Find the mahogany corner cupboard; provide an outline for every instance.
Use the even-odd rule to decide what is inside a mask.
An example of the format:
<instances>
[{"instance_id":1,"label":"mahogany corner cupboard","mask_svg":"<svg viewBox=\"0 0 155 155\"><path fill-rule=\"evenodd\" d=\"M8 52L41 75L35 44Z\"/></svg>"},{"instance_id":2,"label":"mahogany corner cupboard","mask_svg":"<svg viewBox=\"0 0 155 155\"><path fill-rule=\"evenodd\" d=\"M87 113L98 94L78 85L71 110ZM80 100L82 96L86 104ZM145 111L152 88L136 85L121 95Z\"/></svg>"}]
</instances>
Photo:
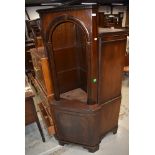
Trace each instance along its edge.
<instances>
[{"instance_id":1,"label":"mahogany corner cupboard","mask_svg":"<svg viewBox=\"0 0 155 155\"><path fill-rule=\"evenodd\" d=\"M72 143L81 145L89 151L94 152L99 149L99 144L106 133L111 131L115 134L117 132L119 115L121 100L121 88L122 74L124 63L124 58L126 47L126 42L127 34L126 30L122 29L98 28L98 7L93 5L81 5L77 6L73 6L61 7L38 10L41 21L41 31L44 44L49 62L49 67L52 74L55 100L51 102L51 109L56 132L55 136L61 145ZM70 98L65 94L73 91L72 90L78 90L82 91L76 94L78 98ZM80 98L82 94L84 97Z\"/></svg>"}]
</instances>

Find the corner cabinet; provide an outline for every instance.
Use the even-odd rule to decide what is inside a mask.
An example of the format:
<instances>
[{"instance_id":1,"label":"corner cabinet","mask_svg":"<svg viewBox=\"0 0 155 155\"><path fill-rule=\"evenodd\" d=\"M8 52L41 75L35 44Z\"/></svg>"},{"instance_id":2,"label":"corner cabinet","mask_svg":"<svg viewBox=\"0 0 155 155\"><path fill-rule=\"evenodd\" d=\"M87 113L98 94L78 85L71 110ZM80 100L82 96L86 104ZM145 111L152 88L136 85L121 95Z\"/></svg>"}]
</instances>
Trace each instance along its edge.
<instances>
[{"instance_id":1,"label":"corner cabinet","mask_svg":"<svg viewBox=\"0 0 155 155\"><path fill-rule=\"evenodd\" d=\"M99 148L99 144L106 133L111 131L115 134L117 132L119 115L121 100L121 88L122 74L124 63L124 58L126 46L126 31L121 29L106 29L98 27L98 7L93 5L81 5L75 6L60 7L49 9L38 10L41 20L41 31L44 44L49 62L49 67L52 74L54 93L55 100L50 104L56 133L55 135L61 145L71 143L80 144L91 152L96 152ZM76 94L74 90L77 90Z\"/></svg>"}]
</instances>

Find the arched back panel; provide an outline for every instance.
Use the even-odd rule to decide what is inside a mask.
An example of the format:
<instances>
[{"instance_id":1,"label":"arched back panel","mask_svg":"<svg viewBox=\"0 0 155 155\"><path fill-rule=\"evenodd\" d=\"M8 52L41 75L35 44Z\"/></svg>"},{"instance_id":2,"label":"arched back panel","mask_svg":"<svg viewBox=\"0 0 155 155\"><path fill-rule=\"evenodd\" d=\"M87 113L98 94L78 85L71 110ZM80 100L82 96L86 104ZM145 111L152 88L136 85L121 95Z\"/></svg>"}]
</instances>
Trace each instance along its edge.
<instances>
[{"instance_id":1,"label":"arched back panel","mask_svg":"<svg viewBox=\"0 0 155 155\"><path fill-rule=\"evenodd\" d=\"M48 55L51 66L52 74L53 75L54 89L55 97L58 101L60 97L60 94L73 89L77 88L81 88L87 91L89 97L89 91L88 91L90 87L89 82L90 64L91 63L90 56L89 44L90 38L88 31L83 23L76 18L71 16L64 15L56 18L49 24L46 34L46 39L48 43Z\"/></svg>"}]
</instances>

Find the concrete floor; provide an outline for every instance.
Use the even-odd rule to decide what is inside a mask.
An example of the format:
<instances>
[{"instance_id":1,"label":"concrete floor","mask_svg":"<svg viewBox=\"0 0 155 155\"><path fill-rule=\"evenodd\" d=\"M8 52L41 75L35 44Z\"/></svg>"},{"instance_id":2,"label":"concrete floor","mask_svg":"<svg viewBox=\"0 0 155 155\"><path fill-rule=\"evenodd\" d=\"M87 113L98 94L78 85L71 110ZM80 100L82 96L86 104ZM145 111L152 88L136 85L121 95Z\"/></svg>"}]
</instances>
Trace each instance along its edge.
<instances>
[{"instance_id":1,"label":"concrete floor","mask_svg":"<svg viewBox=\"0 0 155 155\"><path fill-rule=\"evenodd\" d=\"M129 94L128 79L127 77L123 79L122 86L122 100L119 118L119 122L118 125L119 125L117 134L113 135L112 133L108 133L101 141L99 150L92 154L97 155L128 155L129 153L129 110L128 106L129 100ZM71 144L63 146L60 146L53 136L50 137L45 129L44 125L41 119L39 112L38 113L38 114L45 137L46 141L47 142L43 143L39 132L36 123L26 126L25 131L25 154L28 155L89 155L93 153L90 153L85 149L80 146ZM37 100L35 97L35 102L37 102Z\"/></svg>"}]
</instances>

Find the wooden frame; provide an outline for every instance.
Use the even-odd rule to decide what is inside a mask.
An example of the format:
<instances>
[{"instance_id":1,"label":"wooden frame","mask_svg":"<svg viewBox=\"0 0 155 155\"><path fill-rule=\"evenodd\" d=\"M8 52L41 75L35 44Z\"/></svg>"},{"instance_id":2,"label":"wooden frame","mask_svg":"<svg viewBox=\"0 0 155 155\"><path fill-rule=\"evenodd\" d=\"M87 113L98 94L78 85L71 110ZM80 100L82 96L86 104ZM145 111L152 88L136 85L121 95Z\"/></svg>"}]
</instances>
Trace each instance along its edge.
<instances>
[{"instance_id":1,"label":"wooden frame","mask_svg":"<svg viewBox=\"0 0 155 155\"><path fill-rule=\"evenodd\" d=\"M55 97L56 101L51 102L51 111L53 118L56 134L55 136L58 140L60 145L71 143L79 144L86 148L91 152L96 152L99 148L99 144L106 133L112 131L113 134L117 133L119 112L121 101L121 78L125 51L126 37L126 31L122 30L118 31L112 31L98 30L98 11L96 7L79 5L80 6L72 6L49 9L42 10L38 10L41 18L42 35L44 40L44 44L46 48L47 55L49 59L50 69L52 73L53 79ZM73 56L73 52L65 49L66 47L65 43L69 43L66 45L73 45L68 42L74 38L74 36L68 36L69 41L65 42L64 40L60 41L60 47L62 51L69 56L65 58L63 54L56 57L55 51L56 47L55 42L59 42L60 38L63 38L69 32L74 32L67 29L59 30L55 37L55 41L52 40L52 36L57 26L68 21L80 27L79 29L72 29L76 32L78 30L81 34L81 28L85 38L86 58L88 67L87 84L87 92L88 96L87 103L84 103L78 100L60 99L60 89L59 84L65 85L67 87L71 82L66 82L71 75L67 73L67 78L60 83L58 77L58 71L63 71L71 66L58 69L62 61L64 66L66 61L70 61L69 55ZM79 36L83 39L75 41L84 41L83 36ZM73 77L73 80L78 79ZM70 88L65 90L71 90ZM61 35L63 32L63 37ZM67 83L67 86L64 84Z\"/></svg>"},{"instance_id":2,"label":"wooden frame","mask_svg":"<svg viewBox=\"0 0 155 155\"><path fill-rule=\"evenodd\" d=\"M90 97L91 91L90 87L91 79L88 77L90 77L91 63L90 50L91 46L90 42L91 38L89 33L85 25L78 19L74 17L66 15L62 15L54 19L49 25L47 30L45 34L45 39L47 43L47 52L49 59L50 67L51 65L50 69L52 73L53 77L54 90L55 98L56 100L60 100L60 93L57 79L57 75L55 71L55 63L53 53L53 49L52 42L50 37L52 36L53 32L57 26L61 24L66 22L70 22L75 24L80 27L83 32L85 36L86 42L86 51L88 66L87 85L88 103L89 104L91 100Z\"/></svg>"}]
</instances>

